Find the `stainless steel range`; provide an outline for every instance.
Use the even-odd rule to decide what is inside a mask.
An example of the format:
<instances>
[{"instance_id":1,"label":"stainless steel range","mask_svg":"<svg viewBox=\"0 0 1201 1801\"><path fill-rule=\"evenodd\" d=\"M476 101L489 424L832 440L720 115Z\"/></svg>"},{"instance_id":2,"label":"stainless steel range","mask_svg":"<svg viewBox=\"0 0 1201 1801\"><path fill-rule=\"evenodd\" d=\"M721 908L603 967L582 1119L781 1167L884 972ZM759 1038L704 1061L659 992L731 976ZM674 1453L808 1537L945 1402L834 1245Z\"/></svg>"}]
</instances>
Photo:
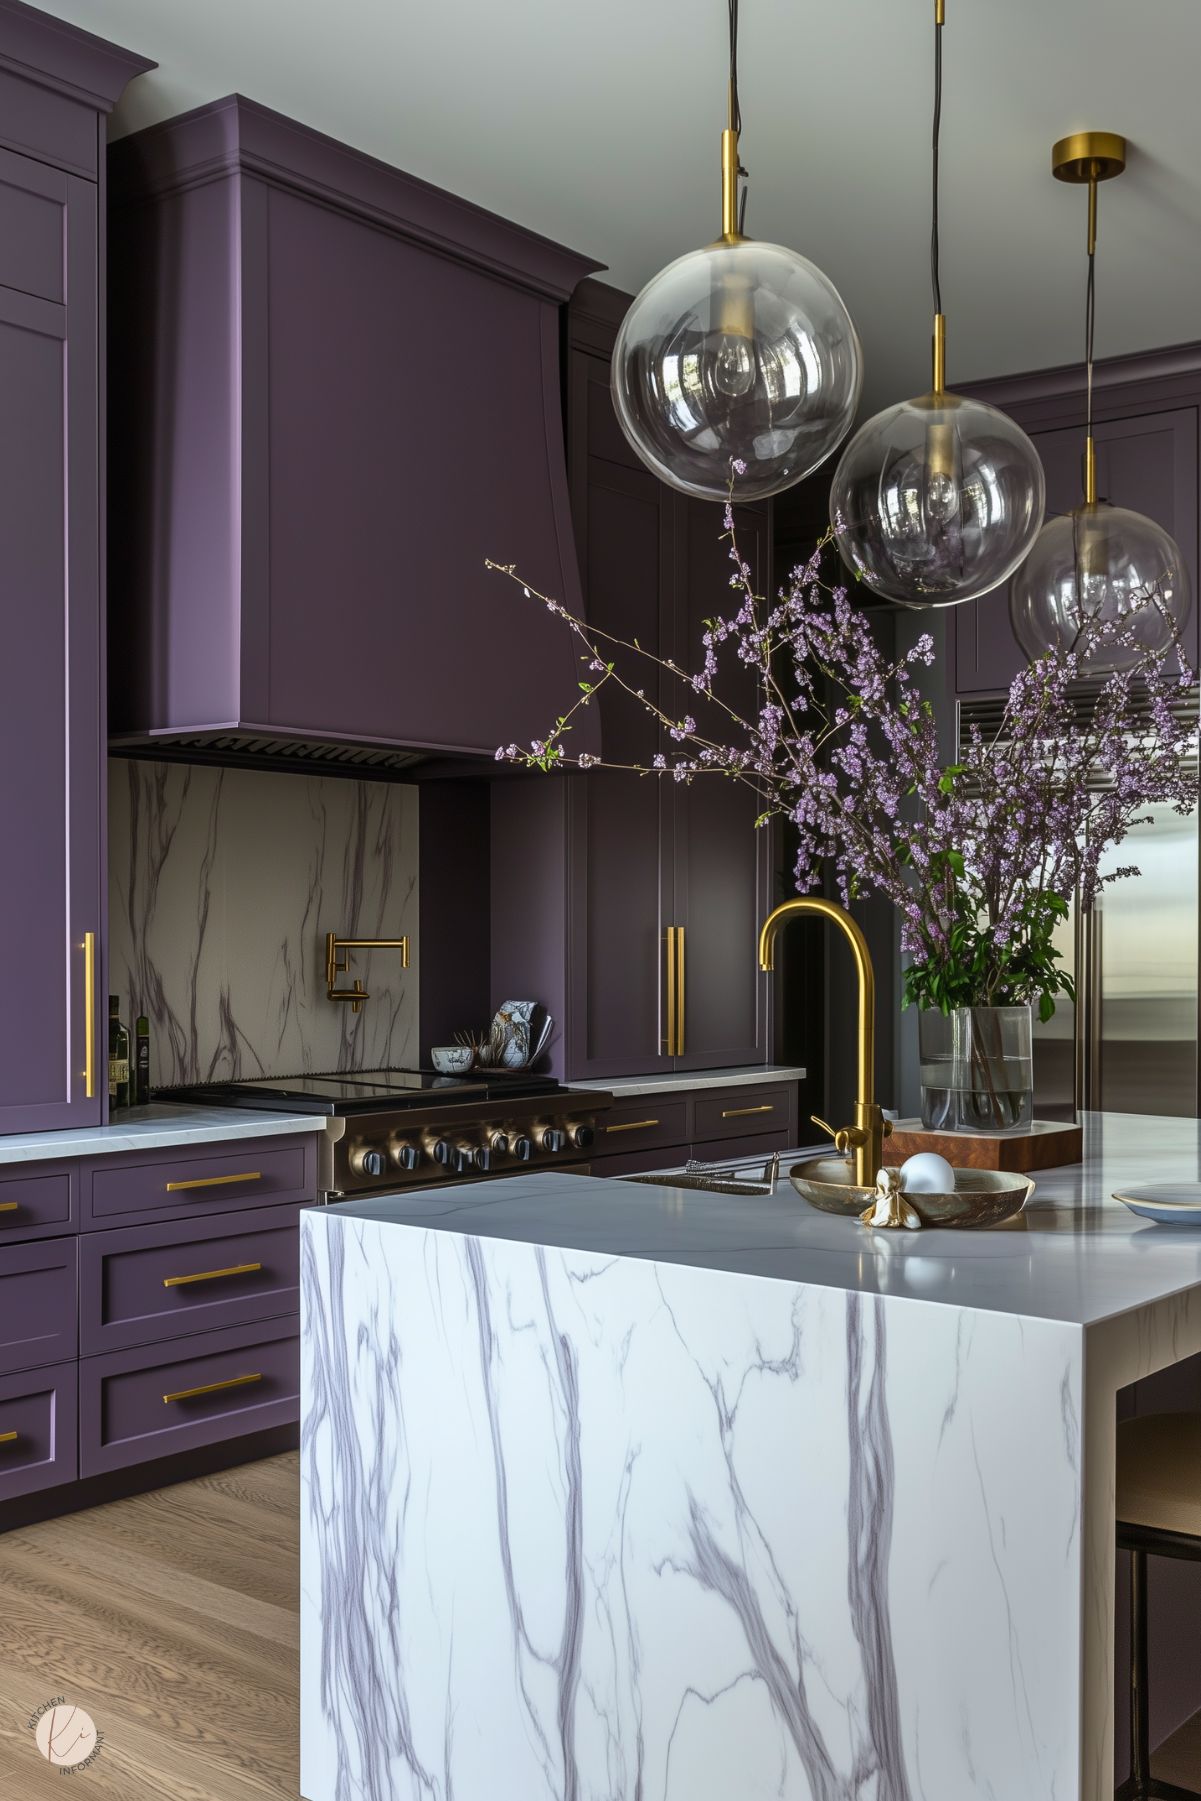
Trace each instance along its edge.
<instances>
[{"instance_id":1,"label":"stainless steel range","mask_svg":"<svg viewBox=\"0 0 1201 1801\"><path fill-rule=\"evenodd\" d=\"M213 1083L161 1090L161 1097L219 1106L238 1106L329 1117L320 1157L319 1184L323 1200L401 1189L431 1188L447 1182L483 1179L541 1167L586 1169L599 1113L612 1103L608 1094L571 1090L550 1077L488 1070L454 1078L423 1070L383 1069Z\"/></svg>"}]
</instances>

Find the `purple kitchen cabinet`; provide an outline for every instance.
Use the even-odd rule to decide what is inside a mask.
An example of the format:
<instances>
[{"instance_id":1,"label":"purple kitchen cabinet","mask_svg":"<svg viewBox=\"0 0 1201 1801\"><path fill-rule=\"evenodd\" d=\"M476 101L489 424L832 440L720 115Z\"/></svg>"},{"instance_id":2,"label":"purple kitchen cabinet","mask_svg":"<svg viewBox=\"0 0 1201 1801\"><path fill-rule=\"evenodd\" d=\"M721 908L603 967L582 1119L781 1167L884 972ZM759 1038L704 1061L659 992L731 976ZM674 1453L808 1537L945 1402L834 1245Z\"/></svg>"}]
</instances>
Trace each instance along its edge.
<instances>
[{"instance_id":1,"label":"purple kitchen cabinet","mask_svg":"<svg viewBox=\"0 0 1201 1801\"><path fill-rule=\"evenodd\" d=\"M195 1223L180 1221L87 1234L80 1242L80 1346L82 1356L297 1312L298 1304L298 1220L295 1208L271 1207Z\"/></svg>"},{"instance_id":2,"label":"purple kitchen cabinet","mask_svg":"<svg viewBox=\"0 0 1201 1801\"><path fill-rule=\"evenodd\" d=\"M310 1203L316 1200L317 1134L241 1141L231 1145L184 1145L172 1152L154 1151L126 1156L107 1155L88 1167L82 1179L81 1224L84 1231L173 1220L202 1219L250 1206L289 1203Z\"/></svg>"},{"instance_id":3,"label":"purple kitchen cabinet","mask_svg":"<svg viewBox=\"0 0 1201 1801\"><path fill-rule=\"evenodd\" d=\"M78 1475L77 1420L78 1365L74 1361L8 1374L0 1372L0 1504L32 1492L73 1481Z\"/></svg>"},{"instance_id":4,"label":"purple kitchen cabinet","mask_svg":"<svg viewBox=\"0 0 1201 1801\"><path fill-rule=\"evenodd\" d=\"M84 1358L80 1364L80 1475L87 1477L293 1422L298 1418L299 1376L298 1321L293 1317L198 1334L176 1340Z\"/></svg>"},{"instance_id":5,"label":"purple kitchen cabinet","mask_svg":"<svg viewBox=\"0 0 1201 1801\"><path fill-rule=\"evenodd\" d=\"M52 1238L15 1246L0 1246L0 1376L24 1368L61 1361L76 1354L78 1340L77 1319L77 1238Z\"/></svg>"},{"instance_id":6,"label":"purple kitchen cabinet","mask_svg":"<svg viewBox=\"0 0 1201 1801\"><path fill-rule=\"evenodd\" d=\"M0 196L0 386L5 398L0 435L0 567L3 571L5 654L0 661L0 837L5 853L5 878L0 887L0 939L10 950L0 1051L0 1133L95 1124L103 1117L104 798L100 442L103 390L98 361L100 312L99 152L106 113L130 77L151 64L28 8L2 3L0 10ZM88 1082L85 934L93 934L95 1020Z\"/></svg>"},{"instance_id":7,"label":"purple kitchen cabinet","mask_svg":"<svg viewBox=\"0 0 1201 1801\"><path fill-rule=\"evenodd\" d=\"M76 1162L52 1162L40 1160L28 1165L16 1164L0 1168L0 1246L22 1242L34 1237L57 1236L79 1231L79 1193L81 1166Z\"/></svg>"},{"instance_id":8,"label":"purple kitchen cabinet","mask_svg":"<svg viewBox=\"0 0 1201 1801\"><path fill-rule=\"evenodd\" d=\"M114 564L123 574L110 614L111 726L115 738L250 733L491 754L500 741L537 737L577 686L576 648L559 623L484 563L515 563L540 590L579 603L563 447L559 362L559 307L593 263L252 103L232 97L123 140L112 148L112 357L114 400ZM582 749L592 743L587 717L575 735Z\"/></svg>"},{"instance_id":9,"label":"purple kitchen cabinet","mask_svg":"<svg viewBox=\"0 0 1201 1801\"><path fill-rule=\"evenodd\" d=\"M1097 368L1096 432L1099 494L1116 504L1146 514L1172 533L1180 545L1192 580L1193 608L1185 632L1186 653L1195 668L1198 654L1198 483L1198 423L1201 416L1201 346L1108 361ZM1048 516L1069 511L1081 501L1083 417L1078 368L990 383L971 391L1008 412L1031 434L1046 471ZM1009 584L975 602L949 610L957 692L965 695L1003 691L1026 661L1009 621Z\"/></svg>"}]
</instances>

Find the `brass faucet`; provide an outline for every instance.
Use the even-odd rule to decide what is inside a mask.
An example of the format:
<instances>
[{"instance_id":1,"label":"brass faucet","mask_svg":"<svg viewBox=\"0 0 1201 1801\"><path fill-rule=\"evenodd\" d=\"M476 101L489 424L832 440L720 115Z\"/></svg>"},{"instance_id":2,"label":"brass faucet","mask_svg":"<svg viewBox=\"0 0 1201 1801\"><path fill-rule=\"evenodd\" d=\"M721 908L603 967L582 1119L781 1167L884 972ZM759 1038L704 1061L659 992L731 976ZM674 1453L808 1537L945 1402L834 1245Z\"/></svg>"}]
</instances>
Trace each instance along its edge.
<instances>
[{"instance_id":1,"label":"brass faucet","mask_svg":"<svg viewBox=\"0 0 1201 1801\"><path fill-rule=\"evenodd\" d=\"M891 1122L885 1120L874 1095L875 976L869 949L860 927L844 909L821 897L804 897L785 902L771 912L762 925L759 940L759 965L766 972L774 968L774 942L780 926L794 914L815 914L830 920L846 936L854 955L858 979L858 1041L857 1064L858 1091L854 1124L836 1131L815 1115L812 1122L831 1134L839 1153L853 1152L856 1186L874 1190L877 1174L883 1164L883 1142L891 1133Z\"/></svg>"}]
</instances>

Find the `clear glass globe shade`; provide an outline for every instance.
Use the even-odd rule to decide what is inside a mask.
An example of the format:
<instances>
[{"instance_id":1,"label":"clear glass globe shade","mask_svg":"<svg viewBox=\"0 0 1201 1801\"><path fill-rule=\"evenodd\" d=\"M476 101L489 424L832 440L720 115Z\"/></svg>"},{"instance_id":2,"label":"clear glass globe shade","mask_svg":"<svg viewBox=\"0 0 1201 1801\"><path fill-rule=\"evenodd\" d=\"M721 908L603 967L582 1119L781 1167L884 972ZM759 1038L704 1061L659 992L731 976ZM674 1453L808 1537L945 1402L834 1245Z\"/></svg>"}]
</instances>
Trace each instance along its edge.
<instances>
[{"instance_id":1,"label":"clear glass globe shade","mask_svg":"<svg viewBox=\"0 0 1201 1801\"><path fill-rule=\"evenodd\" d=\"M832 283L806 259L781 246L744 240L719 243L681 257L656 276L635 299L620 328L613 354L613 394L620 424L637 454L662 479L687 494L723 500L730 490L732 461L747 466L733 478L735 498L748 499L778 494L813 471L839 445L853 421L862 382L862 354L850 316Z\"/></svg>"},{"instance_id":2,"label":"clear glass globe shade","mask_svg":"<svg viewBox=\"0 0 1201 1801\"><path fill-rule=\"evenodd\" d=\"M1187 621L1191 603L1190 581L1182 553L1172 537L1150 518L1100 501L1048 520L1010 590L1011 622L1021 647L1032 660L1055 648L1071 649L1085 625L1133 621L1121 644L1097 640L1081 660L1090 672L1132 668L1147 652L1167 649Z\"/></svg>"},{"instance_id":3,"label":"clear glass globe shade","mask_svg":"<svg viewBox=\"0 0 1201 1801\"><path fill-rule=\"evenodd\" d=\"M897 603L916 608L956 605L982 596L1007 579L1029 551L1042 523L1045 505L1045 475L1033 443L1010 417L984 404L943 392L905 401L872 418L856 434L842 455L831 486L830 513L843 559L873 591Z\"/></svg>"}]
</instances>

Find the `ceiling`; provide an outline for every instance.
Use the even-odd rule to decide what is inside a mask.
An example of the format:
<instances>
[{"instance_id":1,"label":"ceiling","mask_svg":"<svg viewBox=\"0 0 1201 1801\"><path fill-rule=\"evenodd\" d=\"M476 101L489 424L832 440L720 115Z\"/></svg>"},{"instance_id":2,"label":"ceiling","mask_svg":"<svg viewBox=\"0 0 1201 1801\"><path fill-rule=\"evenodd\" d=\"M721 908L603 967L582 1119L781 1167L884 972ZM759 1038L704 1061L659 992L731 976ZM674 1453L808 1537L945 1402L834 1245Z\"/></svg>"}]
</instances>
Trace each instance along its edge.
<instances>
[{"instance_id":1,"label":"ceiling","mask_svg":"<svg viewBox=\"0 0 1201 1801\"><path fill-rule=\"evenodd\" d=\"M718 134L724 122L726 5L715 0L257 0L43 0L45 9L156 59L161 67L133 83L113 122L117 135L235 90L604 261L618 284L635 290L667 260L714 237L718 226ZM1101 191L1097 348L1099 357L1201 338L1201 3L1186 0L948 0L944 45L942 259L950 383L1075 360L1083 342L1084 195L1051 180L1048 149L1056 137L1087 126L1126 133L1132 146L1127 174ZM822 267L843 293L864 342L869 409L928 385L928 263L932 0L743 0L740 67L750 235L791 245Z\"/></svg>"}]
</instances>

